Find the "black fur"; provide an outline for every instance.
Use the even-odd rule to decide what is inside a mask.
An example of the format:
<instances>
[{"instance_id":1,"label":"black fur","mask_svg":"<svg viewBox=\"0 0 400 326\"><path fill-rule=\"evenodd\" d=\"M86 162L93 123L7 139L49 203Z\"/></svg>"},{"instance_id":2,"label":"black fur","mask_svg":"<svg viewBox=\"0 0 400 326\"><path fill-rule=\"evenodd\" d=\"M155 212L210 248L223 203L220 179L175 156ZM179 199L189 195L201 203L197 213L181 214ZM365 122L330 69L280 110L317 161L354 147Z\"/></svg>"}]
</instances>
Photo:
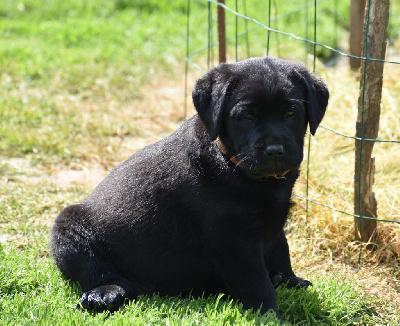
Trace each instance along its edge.
<instances>
[{"instance_id":1,"label":"black fur","mask_svg":"<svg viewBox=\"0 0 400 326\"><path fill-rule=\"evenodd\" d=\"M193 102L199 114L186 121L176 132L156 143L142 149L118 167L82 202L65 208L57 218L51 234L51 249L55 262L67 278L79 282L84 292L79 305L86 309L101 310L117 310L125 300L143 294L156 292L162 295L195 294L224 292L241 301L245 308L260 308L263 313L272 308L280 318L276 302L274 285L309 286L309 282L295 276L291 267L287 242L283 230L291 203L290 198L303 156L304 135L308 124L313 135L325 112L329 95L325 84L307 71L303 65L269 57L251 59L232 64L223 64L213 69L197 82L193 92ZM219 145L212 141L218 137Z\"/></svg>"}]
</instances>

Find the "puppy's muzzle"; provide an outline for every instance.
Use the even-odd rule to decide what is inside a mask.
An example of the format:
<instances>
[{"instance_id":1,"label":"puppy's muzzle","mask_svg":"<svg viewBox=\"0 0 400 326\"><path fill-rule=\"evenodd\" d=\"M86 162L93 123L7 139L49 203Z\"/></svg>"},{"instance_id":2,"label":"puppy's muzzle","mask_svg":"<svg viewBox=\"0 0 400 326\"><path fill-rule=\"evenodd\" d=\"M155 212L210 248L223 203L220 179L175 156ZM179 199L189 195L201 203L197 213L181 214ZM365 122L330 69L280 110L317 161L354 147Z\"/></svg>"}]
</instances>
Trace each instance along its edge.
<instances>
[{"instance_id":1,"label":"puppy's muzzle","mask_svg":"<svg viewBox=\"0 0 400 326\"><path fill-rule=\"evenodd\" d=\"M282 145L278 144L274 144L272 145L268 145L263 149L263 153L266 157L270 158L275 159L284 154L284 149ZM291 170L287 170L282 173L266 173L257 177L261 181L269 181L272 179L285 179L285 175ZM227 151L225 146L222 142L218 136L214 142L222 153L224 155L226 155ZM232 162L238 167L243 168L243 166L240 162L235 156L232 156L228 159Z\"/></svg>"}]
</instances>

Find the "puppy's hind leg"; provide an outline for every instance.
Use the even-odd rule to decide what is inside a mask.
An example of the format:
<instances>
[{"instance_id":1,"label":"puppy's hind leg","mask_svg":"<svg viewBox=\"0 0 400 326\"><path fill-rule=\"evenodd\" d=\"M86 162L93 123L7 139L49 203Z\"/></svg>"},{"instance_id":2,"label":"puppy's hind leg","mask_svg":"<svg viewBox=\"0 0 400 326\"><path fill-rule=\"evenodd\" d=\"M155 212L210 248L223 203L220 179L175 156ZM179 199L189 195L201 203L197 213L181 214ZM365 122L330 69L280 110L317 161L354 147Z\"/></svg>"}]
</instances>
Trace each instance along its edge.
<instances>
[{"instance_id":1,"label":"puppy's hind leg","mask_svg":"<svg viewBox=\"0 0 400 326\"><path fill-rule=\"evenodd\" d=\"M116 311L126 300L134 297L134 292L132 286L122 275L118 267L118 260L116 256L89 226L85 225L86 209L80 205L74 205L68 207L62 211L56 220L51 233L51 252L55 262L65 277L80 284L84 292L76 307L96 311Z\"/></svg>"}]
</instances>

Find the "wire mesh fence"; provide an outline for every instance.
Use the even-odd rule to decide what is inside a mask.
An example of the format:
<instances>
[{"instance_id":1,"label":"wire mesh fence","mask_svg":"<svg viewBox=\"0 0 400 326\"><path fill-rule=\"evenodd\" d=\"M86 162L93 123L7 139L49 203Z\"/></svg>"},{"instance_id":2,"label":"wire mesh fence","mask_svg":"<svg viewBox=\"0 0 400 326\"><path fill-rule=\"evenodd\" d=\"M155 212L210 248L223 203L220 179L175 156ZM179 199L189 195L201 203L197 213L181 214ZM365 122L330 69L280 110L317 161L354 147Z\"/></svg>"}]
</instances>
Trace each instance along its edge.
<instances>
[{"instance_id":1,"label":"wire mesh fence","mask_svg":"<svg viewBox=\"0 0 400 326\"><path fill-rule=\"evenodd\" d=\"M225 37L228 61L236 61L253 56L270 55L303 62L316 74L328 67L335 67L346 59L351 58L359 60L364 66L376 62L383 64L387 71L400 64L395 54L392 59L367 56L368 48L373 46L367 42L367 36L370 25L371 8L384 5L382 1L366 0L366 12L364 26L364 55L357 55L348 53L346 41L348 37L348 21L345 21L343 10L349 10L348 5L343 7L344 0L313 0L279 1L273 0L263 1L261 5L259 1L245 0L220 1L210 0L187 0L187 7L186 89L185 93L187 98L187 78L189 69L193 68L203 73L218 63L216 53L221 40L216 40L218 22L216 16L217 8L223 9L226 15L225 27L227 32ZM400 225L400 216L383 213L386 218L378 218L377 214L362 214L355 209L342 208L321 200L322 195L314 199L309 190L311 181L310 174L312 170L312 140L309 136L305 169L305 183L303 193L294 192L294 195L304 201L307 209L309 203L323 207L355 219L356 223L367 220ZM355 165L360 165L359 169L355 169L353 176L361 171L363 145L380 143L392 146L386 151L399 151L399 133L394 133L395 139L367 138L365 131L368 126L364 125L365 114L364 100L359 109L361 113L361 134L345 132L329 125L330 121L319 127L337 137L353 140L352 151L356 148L355 143L362 148L355 155ZM388 24L387 44L390 48L399 36L398 23L394 11L399 11L399 4L395 3L391 7L392 12ZM192 50L190 40L194 33L207 33L208 43L202 47ZM191 15L200 15L204 15L204 19L207 23L207 30L195 28L190 24ZM364 199L356 188L353 193L355 206L360 205ZM365 96L365 84L361 84L360 90L352 97ZM372 240L360 237L360 254L364 243ZM365 79L366 69L362 69L358 78L362 81ZM393 196L393 205L399 205L397 192ZM392 182L400 183L400 177L396 176ZM356 233L360 232L355 225ZM356 127L356 121L352 122Z\"/></svg>"}]
</instances>

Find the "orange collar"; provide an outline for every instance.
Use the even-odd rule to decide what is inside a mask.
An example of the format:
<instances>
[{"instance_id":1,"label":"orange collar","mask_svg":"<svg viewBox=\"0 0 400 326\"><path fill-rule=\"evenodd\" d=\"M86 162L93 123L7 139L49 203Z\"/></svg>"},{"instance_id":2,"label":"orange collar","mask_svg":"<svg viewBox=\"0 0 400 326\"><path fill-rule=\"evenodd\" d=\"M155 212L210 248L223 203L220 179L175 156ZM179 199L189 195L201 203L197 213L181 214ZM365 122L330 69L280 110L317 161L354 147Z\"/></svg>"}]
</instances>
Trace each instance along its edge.
<instances>
[{"instance_id":1,"label":"orange collar","mask_svg":"<svg viewBox=\"0 0 400 326\"><path fill-rule=\"evenodd\" d=\"M222 153L222 154L226 155L227 151L226 147L225 146L222 142L218 135L218 137L214 140L214 142ZM234 156L232 156L228 159L237 166L241 167L242 169L242 166L238 159Z\"/></svg>"}]
</instances>

